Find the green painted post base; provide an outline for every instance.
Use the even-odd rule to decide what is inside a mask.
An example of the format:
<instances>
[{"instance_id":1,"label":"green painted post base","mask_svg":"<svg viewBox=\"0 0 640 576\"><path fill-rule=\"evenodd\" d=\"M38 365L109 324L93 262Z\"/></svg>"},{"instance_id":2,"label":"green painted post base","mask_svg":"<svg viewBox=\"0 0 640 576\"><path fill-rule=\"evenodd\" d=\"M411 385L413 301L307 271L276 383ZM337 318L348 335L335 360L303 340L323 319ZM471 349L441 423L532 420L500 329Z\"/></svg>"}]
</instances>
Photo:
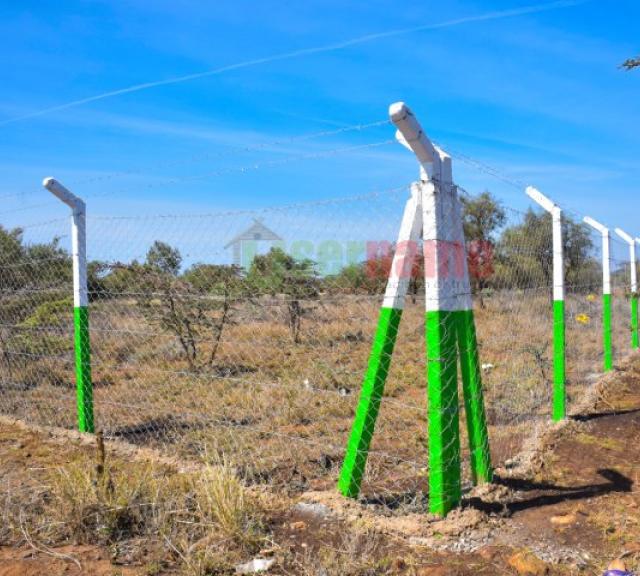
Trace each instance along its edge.
<instances>
[{"instance_id":1,"label":"green painted post base","mask_svg":"<svg viewBox=\"0 0 640 576\"><path fill-rule=\"evenodd\" d=\"M613 360L612 337L612 302L610 294L603 294L603 347L604 371L608 372L613 370Z\"/></svg>"},{"instance_id":2,"label":"green painted post base","mask_svg":"<svg viewBox=\"0 0 640 576\"><path fill-rule=\"evenodd\" d=\"M632 340L632 349L639 349L639 335L638 312L638 294L631 294L631 318Z\"/></svg>"},{"instance_id":3,"label":"green painted post base","mask_svg":"<svg viewBox=\"0 0 640 576\"><path fill-rule=\"evenodd\" d=\"M553 307L554 315L554 340L553 344L554 354L554 369L553 398L552 419L557 422L566 418L566 388L565 365L565 306L563 300L556 300Z\"/></svg>"},{"instance_id":4,"label":"green painted post base","mask_svg":"<svg viewBox=\"0 0 640 576\"><path fill-rule=\"evenodd\" d=\"M79 431L94 433L93 398L91 375L90 350L88 310L86 306L74 307L74 334L76 374L77 400L78 426Z\"/></svg>"},{"instance_id":5,"label":"green painted post base","mask_svg":"<svg viewBox=\"0 0 640 576\"><path fill-rule=\"evenodd\" d=\"M444 516L459 504L461 497L461 482L457 366L457 330L456 313L448 311L428 311L426 315L426 353L428 388L429 484L429 500L431 513Z\"/></svg>"},{"instance_id":6,"label":"green painted post base","mask_svg":"<svg viewBox=\"0 0 640 576\"><path fill-rule=\"evenodd\" d=\"M429 436L429 497L431 513L444 516L461 502L461 475L457 367L459 354L471 457L471 467L474 483L490 482L492 478L491 461L473 310L457 311L434 311L426 313L426 324Z\"/></svg>"},{"instance_id":7,"label":"green painted post base","mask_svg":"<svg viewBox=\"0 0 640 576\"><path fill-rule=\"evenodd\" d=\"M365 468L370 444L374 429L387 376L402 314L402 310L387 308L381 308L376 334L374 339L367 369L362 385L361 393L338 484L339 491L346 497L357 498L359 494L362 478Z\"/></svg>"},{"instance_id":8,"label":"green painted post base","mask_svg":"<svg viewBox=\"0 0 640 576\"><path fill-rule=\"evenodd\" d=\"M475 484L491 482L493 475L485 410L475 324L473 310L457 312L458 318L457 324L458 340L467 426L470 451L472 477Z\"/></svg>"},{"instance_id":9,"label":"green painted post base","mask_svg":"<svg viewBox=\"0 0 640 576\"><path fill-rule=\"evenodd\" d=\"M432 311L425 314L426 352L428 389L429 483L430 512L444 516L461 502L461 477L457 367L459 353L471 456L471 465L474 482L487 482L493 479L473 311ZM345 457L338 484L339 491L346 497L357 498L360 492L361 483L402 314L401 310L382 308Z\"/></svg>"}]
</instances>

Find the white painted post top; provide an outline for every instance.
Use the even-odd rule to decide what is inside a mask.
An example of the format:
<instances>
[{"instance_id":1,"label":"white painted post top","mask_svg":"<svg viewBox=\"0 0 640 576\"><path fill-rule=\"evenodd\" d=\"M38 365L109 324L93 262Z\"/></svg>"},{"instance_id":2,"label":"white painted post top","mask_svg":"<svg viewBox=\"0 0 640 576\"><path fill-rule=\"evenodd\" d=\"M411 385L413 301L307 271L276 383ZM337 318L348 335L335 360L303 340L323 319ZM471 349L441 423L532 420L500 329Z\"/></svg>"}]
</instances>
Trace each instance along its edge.
<instances>
[{"instance_id":1,"label":"white painted post top","mask_svg":"<svg viewBox=\"0 0 640 576\"><path fill-rule=\"evenodd\" d=\"M560 207L556 204L550 199L541 193L539 190L532 186L528 186L524 192L535 202L548 212L552 213L556 211L560 211Z\"/></svg>"},{"instance_id":2,"label":"white painted post top","mask_svg":"<svg viewBox=\"0 0 640 576\"><path fill-rule=\"evenodd\" d=\"M84 201L80 198L76 196L60 183L52 177L48 177L43 180L43 186L55 196L74 210L80 210L84 209L85 205Z\"/></svg>"},{"instance_id":3,"label":"white painted post top","mask_svg":"<svg viewBox=\"0 0 640 576\"><path fill-rule=\"evenodd\" d=\"M609 229L605 226L592 218L588 216L584 218L584 222L592 227L604 235L609 233Z\"/></svg>"},{"instance_id":4,"label":"white painted post top","mask_svg":"<svg viewBox=\"0 0 640 576\"><path fill-rule=\"evenodd\" d=\"M389 107L389 115L391 120L398 130L396 137L402 144L410 148L414 152L421 164L433 164L439 157L434 147L408 106L403 102L396 102Z\"/></svg>"},{"instance_id":5,"label":"white painted post top","mask_svg":"<svg viewBox=\"0 0 640 576\"><path fill-rule=\"evenodd\" d=\"M624 241L631 245L633 245L634 244L634 240L632 236L628 234L619 228L615 228L615 231L617 235L621 237Z\"/></svg>"}]
</instances>

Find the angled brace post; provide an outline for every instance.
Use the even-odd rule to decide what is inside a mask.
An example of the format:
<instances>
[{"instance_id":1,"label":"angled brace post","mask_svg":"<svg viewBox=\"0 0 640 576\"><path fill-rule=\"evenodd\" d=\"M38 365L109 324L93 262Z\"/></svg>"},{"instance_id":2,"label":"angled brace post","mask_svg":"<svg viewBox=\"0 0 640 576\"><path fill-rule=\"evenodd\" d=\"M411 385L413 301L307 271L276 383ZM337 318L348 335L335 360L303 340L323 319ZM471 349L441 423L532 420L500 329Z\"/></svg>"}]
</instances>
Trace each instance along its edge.
<instances>
[{"instance_id":1,"label":"angled brace post","mask_svg":"<svg viewBox=\"0 0 640 576\"><path fill-rule=\"evenodd\" d=\"M534 187L528 186L525 191L527 195L551 215L553 228L553 302L554 328L553 332L554 356L554 371L552 421L562 421L566 416L566 365L565 336L566 332L565 323L565 298L564 261L562 232L562 209Z\"/></svg>"},{"instance_id":2,"label":"angled brace post","mask_svg":"<svg viewBox=\"0 0 640 576\"><path fill-rule=\"evenodd\" d=\"M460 451L457 376L457 361L459 349L465 399L473 476L476 482L490 481L492 475L475 328L472 309L460 205L452 182L450 158L432 144L405 103L396 103L390 107L390 117L398 129L396 136L400 142L414 153L419 161L422 181L412 187L412 197L407 204L400 231L398 247L408 238L415 244L422 231L425 262L427 365L429 408L430 509L434 514L444 515L459 503L461 491L460 480ZM408 261L404 251L396 250L378 326L339 483L339 489L346 496L357 497L382 393L416 249ZM401 269L405 276L398 276Z\"/></svg>"},{"instance_id":3,"label":"angled brace post","mask_svg":"<svg viewBox=\"0 0 640 576\"><path fill-rule=\"evenodd\" d=\"M396 103L390 109L390 117L398 129L398 139L414 153L420 164L423 181L422 191L423 221L423 249L425 260L425 323L428 391L430 511L435 514L444 515L460 503L460 450L457 375L458 357L460 361L473 478L475 483L490 482L492 475L488 435L482 388L480 367L460 203L453 183L451 158L431 142L410 110L404 103Z\"/></svg>"},{"instance_id":4,"label":"angled brace post","mask_svg":"<svg viewBox=\"0 0 640 576\"><path fill-rule=\"evenodd\" d=\"M604 371L609 373L613 368L612 331L611 270L610 243L610 233L609 229L589 216L584 218L584 222L600 233L602 237L602 268L603 272L602 305L602 323L603 345L603 357Z\"/></svg>"},{"instance_id":5,"label":"angled brace post","mask_svg":"<svg viewBox=\"0 0 640 576\"><path fill-rule=\"evenodd\" d=\"M633 349L638 349L639 345L638 306L638 295L636 257L636 239L619 228L615 228L615 233L629 245L630 269L630 286L631 292L630 296L631 308L631 334L632 332L631 343Z\"/></svg>"},{"instance_id":6,"label":"angled brace post","mask_svg":"<svg viewBox=\"0 0 640 576\"><path fill-rule=\"evenodd\" d=\"M61 184L53 178L45 178L42 186L72 209L72 252L73 274L74 310L74 341L76 374L78 429L82 432L94 432L93 393L91 374L90 342L89 331L87 275L86 246L86 206L83 200L73 194Z\"/></svg>"},{"instance_id":7,"label":"angled brace post","mask_svg":"<svg viewBox=\"0 0 640 576\"><path fill-rule=\"evenodd\" d=\"M346 497L358 498L370 446L389 369L414 263L421 231L422 212L420 184L412 184L410 197L406 203L384 297L370 354L368 365L362 384L360 396L338 484L339 491Z\"/></svg>"}]
</instances>

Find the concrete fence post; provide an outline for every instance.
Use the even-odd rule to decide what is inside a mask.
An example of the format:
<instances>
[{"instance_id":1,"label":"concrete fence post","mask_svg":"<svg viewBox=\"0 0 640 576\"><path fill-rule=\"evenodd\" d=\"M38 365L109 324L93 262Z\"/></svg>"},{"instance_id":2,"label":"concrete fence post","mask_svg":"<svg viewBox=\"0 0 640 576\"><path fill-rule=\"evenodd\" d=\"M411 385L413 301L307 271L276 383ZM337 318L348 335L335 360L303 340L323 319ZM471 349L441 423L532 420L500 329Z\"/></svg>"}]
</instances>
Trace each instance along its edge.
<instances>
[{"instance_id":1,"label":"concrete fence post","mask_svg":"<svg viewBox=\"0 0 640 576\"><path fill-rule=\"evenodd\" d=\"M78 429L82 432L94 432L93 395L91 372L87 276L86 243L86 206L83 200L73 194L61 184L53 178L45 178L42 186L72 209L71 231L72 235L73 291L74 307L74 340L76 375Z\"/></svg>"},{"instance_id":2,"label":"concrete fence post","mask_svg":"<svg viewBox=\"0 0 640 576\"><path fill-rule=\"evenodd\" d=\"M560 207L534 187L530 186L525 190L527 195L551 215L552 219L553 245L553 344L554 371L552 415L553 421L562 421L566 416L566 365L565 336L566 332L565 321L565 290L562 215L562 211Z\"/></svg>"},{"instance_id":3,"label":"concrete fence post","mask_svg":"<svg viewBox=\"0 0 640 576\"><path fill-rule=\"evenodd\" d=\"M609 229L592 218L586 216L583 221L602 235L602 263L603 277L602 300L602 323L603 345L603 357L604 371L609 373L613 368L612 331L612 310L611 277L610 236Z\"/></svg>"}]
</instances>

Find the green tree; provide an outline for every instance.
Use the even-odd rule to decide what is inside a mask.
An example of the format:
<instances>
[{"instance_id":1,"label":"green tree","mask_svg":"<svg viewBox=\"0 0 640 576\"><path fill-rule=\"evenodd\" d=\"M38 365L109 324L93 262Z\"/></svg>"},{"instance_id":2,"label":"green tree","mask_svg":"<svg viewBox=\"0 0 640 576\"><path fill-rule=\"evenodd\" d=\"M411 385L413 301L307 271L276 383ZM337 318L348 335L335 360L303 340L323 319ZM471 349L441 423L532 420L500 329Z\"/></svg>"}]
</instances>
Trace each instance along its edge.
<instances>
[{"instance_id":1,"label":"green tree","mask_svg":"<svg viewBox=\"0 0 640 576\"><path fill-rule=\"evenodd\" d=\"M236 322L234 317L239 299L246 295L246 287L243 281L240 267L233 265L194 264L184 275L183 279L196 289L199 293L209 295L210 317L215 321L208 326L212 342L209 358L209 365L213 362L217 353L225 327Z\"/></svg>"},{"instance_id":2,"label":"green tree","mask_svg":"<svg viewBox=\"0 0 640 576\"><path fill-rule=\"evenodd\" d=\"M242 270L240 267L233 265L219 265L198 263L191 266L183 275L183 279L187 281L193 286L204 293L208 293L221 295L228 293L236 297L242 294L244 290L241 274Z\"/></svg>"},{"instance_id":3,"label":"green tree","mask_svg":"<svg viewBox=\"0 0 640 576\"><path fill-rule=\"evenodd\" d=\"M2 303L0 310L0 351L3 361L3 367L11 377L17 369L24 375L42 367L44 372L46 367L29 356L43 351L58 350L52 345L60 339L56 332L63 333L72 309L70 301L72 272L70 255L59 245L59 239L55 238L49 243L26 244L21 228L10 230L0 226L0 288ZM55 309L64 310L66 306L69 315L59 317L46 312Z\"/></svg>"},{"instance_id":4,"label":"green tree","mask_svg":"<svg viewBox=\"0 0 640 576\"><path fill-rule=\"evenodd\" d=\"M475 197L470 197L460 196L463 212L463 224L466 241L480 240L493 241L495 234L506 222L506 213L501 203L487 190Z\"/></svg>"},{"instance_id":5,"label":"green tree","mask_svg":"<svg viewBox=\"0 0 640 576\"><path fill-rule=\"evenodd\" d=\"M19 228L8 230L0 226L0 289L8 289L15 290L29 286L34 288L51 287L70 281L72 276L70 255L59 245L59 239L55 238L48 243L25 244L23 236L23 231Z\"/></svg>"},{"instance_id":6,"label":"green tree","mask_svg":"<svg viewBox=\"0 0 640 576\"><path fill-rule=\"evenodd\" d=\"M92 283L95 277L99 282L100 288L103 289L105 294L112 298L116 298L121 296L134 295L142 290L141 284L144 279L147 266L134 259L130 264L117 262L106 264L92 271L88 281ZM157 272L161 272L156 268L151 268Z\"/></svg>"},{"instance_id":7,"label":"green tree","mask_svg":"<svg viewBox=\"0 0 640 576\"><path fill-rule=\"evenodd\" d=\"M25 255L25 251L22 244L23 231L19 228L11 230L6 229L0 225L0 268L2 272L0 275L0 289L6 290L19 287L23 282L21 271L15 270L22 262Z\"/></svg>"},{"instance_id":8,"label":"green tree","mask_svg":"<svg viewBox=\"0 0 640 576\"><path fill-rule=\"evenodd\" d=\"M72 279L72 261L68 252L59 245L59 238L54 238L51 242L28 245L25 248L25 260L27 273L31 281L40 286L46 286L50 287L63 285L70 286Z\"/></svg>"},{"instance_id":9,"label":"green tree","mask_svg":"<svg viewBox=\"0 0 640 576\"><path fill-rule=\"evenodd\" d=\"M349 264L342 268L339 273L326 277L324 283L327 289L332 292L354 294L367 294L371 295L383 293L386 284L390 265L386 265L389 259L385 259L384 264L377 258L375 261L369 260L364 262Z\"/></svg>"},{"instance_id":10,"label":"green tree","mask_svg":"<svg viewBox=\"0 0 640 576\"><path fill-rule=\"evenodd\" d=\"M461 201L463 212L463 226L467 248L467 255L469 274L473 292L479 295L481 307L484 307L483 291L488 287L490 280L494 273L494 259L495 236L497 232L506 223L506 214L502 205L488 190L475 197L467 197L461 196Z\"/></svg>"},{"instance_id":11,"label":"green tree","mask_svg":"<svg viewBox=\"0 0 640 576\"><path fill-rule=\"evenodd\" d=\"M299 342L301 323L301 319L308 311L303 302L319 297L319 282L314 263L308 259L297 260L279 248L273 248L266 254L256 256L253 260L247 276L247 283L259 294L280 295L286 297L286 312L287 322L292 339L295 343Z\"/></svg>"},{"instance_id":12,"label":"green tree","mask_svg":"<svg viewBox=\"0 0 640 576\"><path fill-rule=\"evenodd\" d=\"M176 277L179 273L182 262L182 257L178 249L172 247L168 244L164 242L156 240L149 249L146 256L146 264L163 272Z\"/></svg>"},{"instance_id":13,"label":"green tree","mask_svg":"<svg viewBox=\"0 0 640 576\"><path fill-rule=\"evenodd\" d=\"M181 277L174 275L175 268L162 268L150 264L142 265L136 264L132 271L137 281L138 305L150 324L155 325L176 337L191 371L201 371L212 367L219 349L225 327L233 321L234 308L241 285L238 267L225 266L194 265ZM171 252L179 257L175 261L181 260L179 252L171 247Z\"/></svg>"},{"instance_id":14,"label":"green tree","mask_svg":"<svg viewBox=\"0 0 640 576\"><path fill-rule=\"evenodd\" d=\"M540 286L546 286L552 289L553 274L552 216L545 212L539 213L529 209L521 223L505 229L497 245L496 260L496 274L502 287L529 288ZM563 243L566 284L587 288L583 283L585 271L593 271L593 244L589 230L584 224L575 222L571 217L563 216Z\"/></svg>"}]
</instances>

